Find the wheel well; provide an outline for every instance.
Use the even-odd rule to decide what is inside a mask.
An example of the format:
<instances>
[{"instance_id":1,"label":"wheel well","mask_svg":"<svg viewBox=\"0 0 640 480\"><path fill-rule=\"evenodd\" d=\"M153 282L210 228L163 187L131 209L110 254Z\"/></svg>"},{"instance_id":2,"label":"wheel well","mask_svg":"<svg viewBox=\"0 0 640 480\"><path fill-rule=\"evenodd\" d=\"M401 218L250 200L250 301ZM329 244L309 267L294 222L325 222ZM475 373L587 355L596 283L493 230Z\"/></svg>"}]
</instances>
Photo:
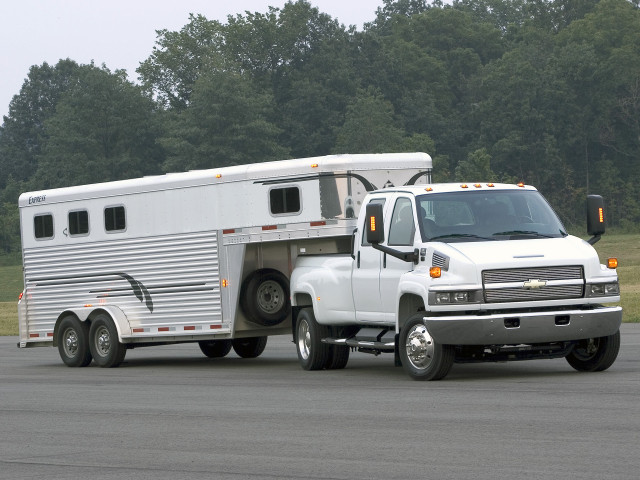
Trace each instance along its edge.
<instances>
[{"instance_id":1,"label":"wheel well","mask_svg":"<svg viewBox=\"0 0 640 480\"><path fill-rule=\"evenodd\" d=\"M416 313L423 311L425 311L425 304L423 298L417 295L408 293L402 295L399 302L398 313L398 318L397 320L399 329L401 329L409 318Z\"/></svg>"},{"instance_id":2,"label":"wheel well","mask_svg":"<svg viewBox=\"0 0 640 480\"><path fill-rule=\"evenodd\" d=\"M301 309L314 305L312 299L310 295L306 293L297 293L292 296L293 302L296 306L292 306L292 313L291 317L292 327L292 332L295 332L296 323L297 317Z\"/></svg>"}]
</instances>

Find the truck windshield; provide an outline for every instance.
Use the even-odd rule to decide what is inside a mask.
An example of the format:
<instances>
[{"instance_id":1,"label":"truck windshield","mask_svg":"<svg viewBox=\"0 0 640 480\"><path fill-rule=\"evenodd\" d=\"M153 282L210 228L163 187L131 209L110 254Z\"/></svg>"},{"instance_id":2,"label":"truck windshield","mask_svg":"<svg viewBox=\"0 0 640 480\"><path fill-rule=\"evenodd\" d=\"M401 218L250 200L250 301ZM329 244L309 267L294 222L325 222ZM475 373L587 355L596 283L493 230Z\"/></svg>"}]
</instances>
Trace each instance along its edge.
<instances>
[{"instance_id":1,"label":"truck windshield","mask_svg":"<svg viewBox=\"0 0 640 480\"><path fill-rule=\"evenodd\" d=\"M564 237L568 234L553 210L539 192L530 190L486 190L427 194L417 197L418 214L423 241L462 242Z\"/></svg>"}]
</instances>

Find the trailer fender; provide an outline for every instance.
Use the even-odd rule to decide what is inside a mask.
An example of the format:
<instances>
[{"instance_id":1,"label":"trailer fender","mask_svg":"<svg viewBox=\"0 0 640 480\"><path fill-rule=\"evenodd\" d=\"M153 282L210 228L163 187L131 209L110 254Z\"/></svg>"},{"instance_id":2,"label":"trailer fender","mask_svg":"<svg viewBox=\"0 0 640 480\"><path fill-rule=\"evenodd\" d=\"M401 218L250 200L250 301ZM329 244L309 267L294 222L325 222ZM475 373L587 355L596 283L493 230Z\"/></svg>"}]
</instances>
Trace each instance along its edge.
<instances>
[{"instance_id":1,"label":"trailer fender","mask_svg":"<svg viewBox=\"0 0 640 480\"><path fill-rule=\"evenodd\" d=\"M100 313L104 313L110 316L113 321L118 333L118 340L122 343L123 336L131 333L129 322L125 314L119 307L111 305L107 306L106 305L93 309L88 308L68 309L62 312L57 319L54 331L54 340L53 345L57 346L59 324L64 317L70 314L75 316L82 322L90 322L94 317Z\"/></svg>"}]
</instances>

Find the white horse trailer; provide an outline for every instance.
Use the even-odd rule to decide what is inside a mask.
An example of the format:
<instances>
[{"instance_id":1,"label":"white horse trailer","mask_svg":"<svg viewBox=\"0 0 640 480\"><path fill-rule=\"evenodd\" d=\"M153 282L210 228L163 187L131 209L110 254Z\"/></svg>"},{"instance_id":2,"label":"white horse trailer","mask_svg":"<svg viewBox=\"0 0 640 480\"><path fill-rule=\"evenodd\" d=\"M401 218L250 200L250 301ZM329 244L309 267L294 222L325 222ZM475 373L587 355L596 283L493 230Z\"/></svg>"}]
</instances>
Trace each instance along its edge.
<instances>
[{"instance_id":1,"label":"white horse trailer","mask_svg":"<svg viewBox=\"0 0 640 480\"><path fill-rule=\"evenodd\" d=\"M24 289L19 302L19 347L57 346L63 362L70 366L87 366L93 359L99 366L110 367L120 365L128 348L182 342L197 342L205 356L222 357L233 348L241 357L256 357L263 351L268 335L291 333L289 278L297 255L349 252L361 202L368 191L389 186L430 182L431 158L425 153L402 154L341 155L253 164L25 193L19 197L24 278Z\"/></svg>"}]
</instances>

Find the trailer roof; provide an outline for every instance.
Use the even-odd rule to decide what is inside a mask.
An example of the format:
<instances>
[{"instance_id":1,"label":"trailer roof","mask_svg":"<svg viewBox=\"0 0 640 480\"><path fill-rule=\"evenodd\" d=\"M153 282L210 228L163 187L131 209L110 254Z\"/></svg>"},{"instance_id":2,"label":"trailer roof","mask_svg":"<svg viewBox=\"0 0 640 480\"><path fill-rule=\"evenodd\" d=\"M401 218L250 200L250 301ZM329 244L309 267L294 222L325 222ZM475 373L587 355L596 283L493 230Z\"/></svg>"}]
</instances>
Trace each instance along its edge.
<instances>
[{"instance_id":1,"label":"trailer roof","mask_svg":"<svg viewBox=\"0 0 640 480\"><path fill-rule=\"evenodd\" d=\"M289 178L341 171L362 171L384 169L402 169L413 168L426 170L432 168L432 159L427 153L345 154L276 161L167 174L131 179L22 193L19 199L19 207L24 207L86 199L183 188L211 184L280 178Z\"/></svg>"}]
</instances>

